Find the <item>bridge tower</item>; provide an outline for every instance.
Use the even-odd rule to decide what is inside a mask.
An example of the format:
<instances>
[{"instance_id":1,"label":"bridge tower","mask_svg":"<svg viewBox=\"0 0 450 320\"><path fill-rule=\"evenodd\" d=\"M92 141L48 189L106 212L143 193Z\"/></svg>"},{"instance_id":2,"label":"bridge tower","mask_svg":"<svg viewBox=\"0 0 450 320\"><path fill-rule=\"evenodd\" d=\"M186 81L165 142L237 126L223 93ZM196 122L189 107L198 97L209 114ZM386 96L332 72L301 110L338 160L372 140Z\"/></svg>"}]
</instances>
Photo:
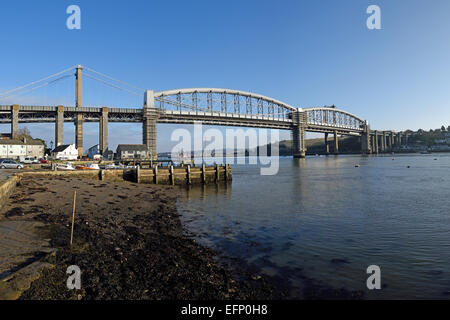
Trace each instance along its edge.
<instances>
[{"instance_id":1,"label":"bridge tower","mask_svg":"<svg viewBox=\"0 0 450 320\"><path fill-rule=\"evenodd\" d=\"M307 113L303 112L301 108L300 108L292 112L293 128L292 126L293 146L293 154L294 158L305 158L306 154L305 134L307 123Z\"/></svg>"},{"instance_id":2,"label":"bridge tower","mask_svg":"<svg viewBox=\"0 0 450 320\"><path fill-rule=\"evenodd\" d=\"M370 154L371 152L370 133L370 127L366 120L365 124L364 122L363 132L361 136L361 152L364 154Z\"/></svg>"},{"instance_id":3,"label":"bridge tower","mask_svg":"<svg viewBox=\"0 0 450 320\"><path fill-rule=\"evenodd\" d=\"M83 154L83 115L81 112L77 112L75 122L75 140L76 146L78 153L79 158L81 158ZM76 108L82 108L82 66L77 64L76 71Z\"/></svg>"},{"instance_id":4,"label":"bridge tower","mask_svg":"<svg viewBox=\"0 0 450 320\"><path fill-rule=\"evenodd\" d=\"M156 140L157 136L157 132L156 125L159 114L155 107L154 90L146 90L144 97L143 120L143 144L146 145L151 158L155 161L158 157L157 152L157 142Z\"/></svg>"}]
</instances>

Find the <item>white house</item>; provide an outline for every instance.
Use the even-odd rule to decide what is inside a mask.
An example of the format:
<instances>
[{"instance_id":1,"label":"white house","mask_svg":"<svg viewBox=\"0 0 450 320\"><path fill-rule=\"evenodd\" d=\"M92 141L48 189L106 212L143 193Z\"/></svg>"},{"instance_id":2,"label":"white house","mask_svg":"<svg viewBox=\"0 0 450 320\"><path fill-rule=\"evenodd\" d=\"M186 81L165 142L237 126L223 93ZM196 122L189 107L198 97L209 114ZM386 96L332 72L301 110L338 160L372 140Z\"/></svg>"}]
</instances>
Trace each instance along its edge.
<instances>
[{"instance_id":1,"label":"white house","mask_svg":"<svg viewBox=\"0 0 450 320\"><path fill-rule=\"evenodd\" d=\"M149 158L149 154L147 146L142 144L119 144L116 150L116 158L119 159L144 159Z\"/></svg>"},{"instance_id":2,"label":"white house","mask_svg":"<svg viewBox=\"0 0 450 320\"><path fill-rule=\"evenodd\" d=\"M78 156L78 151L75 146L75 144L72 144L68 145L62 145L58 146L53 150L52 151L52 158L58 160L77 160Z\"/></svg>"},{"instance_id":3,"label":"white house","mask_svg":"<svg viewBox=\"0 0 450 320\"><path fill-rule=\"evenodd\" d=\"M38 159L44 157L45 150L44 145L41 140L29 139L24 139L23 141L10 139L0 139L0 158L7 158L20 159L26 157L34 157Z\"/></svg>"}]
</instances>

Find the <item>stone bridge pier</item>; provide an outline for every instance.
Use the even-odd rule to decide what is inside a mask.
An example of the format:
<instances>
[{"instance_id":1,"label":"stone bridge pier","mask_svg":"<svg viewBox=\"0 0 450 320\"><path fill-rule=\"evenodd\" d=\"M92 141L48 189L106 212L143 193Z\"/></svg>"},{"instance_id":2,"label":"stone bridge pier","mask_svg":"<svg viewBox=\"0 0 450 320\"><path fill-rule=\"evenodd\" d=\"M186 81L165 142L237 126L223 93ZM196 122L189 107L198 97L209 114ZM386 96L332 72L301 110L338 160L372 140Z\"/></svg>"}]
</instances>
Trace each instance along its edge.
<instances>
[{"instance_id":1,"label":"stone bridge pier","mask_svg":"<svg viewBox=\"0 0 450 320\"><path fill-rule=\"evenodd\" d=\"M371 154L372 150L371 145L371 140L370 127L366 121L363 128L364 130L361 136L361 152L364 154Z\"/></svg>"},{"instance_id":2,"label":"stone bridge pier","mask_svg":"<svg viewBox=\"0 0 450 320\"><path fill-rule=\"evenodd\" d=\"M19 105L13 105L11 108L11 137L12 139L16 139L18 134L19 116Z\"/></svg>"},{"instance_id":3,"label":"stone bridge pier","mask_svg":"<svg viewBox=\"0 0 450 320\"><path fill-rule=\"evenodd\" d=\"M155 108L154 91L150 90L147 90L145 95L143 113L143 144L146 145L151 158L152 159L157 160L157 140L156 142L157 134L157 130L156 126L159 115L158 111Z\"/></svg>"},{"instance_id":4,"label":"stone bridge pier","mask_svg":"<svg viewBox=\"0 0 450 320\"><path fill-rule=\"evenodd\" d=\"M62 106L57 106L57 110L55 124L55 147L57 147L64 144L64 107Z\"/></svg>"},{"instance_id":5,"label":"stone bridge pier","mask_svg":"<svg viewBox=\"0 0 450 320\"><path fill-rule=\"evenodd\" d=\"M306 154L305 134L307 123L307 113L302 111L302 108L292 112L293 128L292 126L293 148L293 154L294 158L305 158Z\"/></svg>"},{"instance_id":6,"label":"stone bridge pier","mask_svg":"<svg viewBox=\"0 0 450 320\"><path fill-rule=\"evenodd\" d=\"M99 123L99 153L103 156L108 149L108 112L109 112L107 107L102 107L101 116L100 114Z\"/></svg>"}]
</instances>

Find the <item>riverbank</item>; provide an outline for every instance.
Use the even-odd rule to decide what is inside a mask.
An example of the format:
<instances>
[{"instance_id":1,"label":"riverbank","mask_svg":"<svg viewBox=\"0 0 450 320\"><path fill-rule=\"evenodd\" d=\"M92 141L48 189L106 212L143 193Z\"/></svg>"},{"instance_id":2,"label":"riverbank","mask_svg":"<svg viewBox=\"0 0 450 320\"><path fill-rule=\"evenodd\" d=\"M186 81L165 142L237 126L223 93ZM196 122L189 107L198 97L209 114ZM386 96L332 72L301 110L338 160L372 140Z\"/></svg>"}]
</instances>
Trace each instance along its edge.
<instances>
[{"instance_id":1,"label":"riverbank","mask_svg":"<svg viewBox=\"0 0 450 320\"><path fill-rule=\"evenodd\" d=\"M246 280L236 280L231 271L217 265L214 252L201 246L185 235L175 205L179 188L167 186L145 185L122 182L107 183L100 181L55 176L37 178L23 177L20 184L2 211L2 221L39 221L46 225L41 229L42 237L50 238L50 245L58 251L41 259L54 267L43 270L39 279L34 281L29 289L21 295L20 299L218 299L270 299L283 297L263 277L248 274ZM82 290L68 290L66 286L67 277L66 270L69 265L79 265L82 273ZM69 247L73 192L77 190L77 205L73 246Z\"/></svg>"}]
</instances>

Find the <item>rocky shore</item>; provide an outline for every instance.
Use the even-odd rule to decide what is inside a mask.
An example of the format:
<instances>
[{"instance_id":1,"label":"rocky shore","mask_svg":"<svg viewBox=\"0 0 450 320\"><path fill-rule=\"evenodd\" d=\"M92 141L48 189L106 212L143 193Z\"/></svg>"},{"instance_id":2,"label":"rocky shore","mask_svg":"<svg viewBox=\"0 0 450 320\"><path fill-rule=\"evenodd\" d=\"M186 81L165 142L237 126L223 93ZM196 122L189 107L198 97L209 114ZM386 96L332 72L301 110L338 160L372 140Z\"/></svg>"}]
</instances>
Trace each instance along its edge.
<instances>
[{"instance_id":1,"label":"rocky shore","mask_svg":"<svg viewBox=\"0 0 450 320\"><path fill-rule=\"evenodd\" d=\"M280 291L274 289L264 277L249 274L236 278L231 271L219 265L214 252L197 244L193 239L185 235L175 205L179 189L172 187L116 182L109 182L63 177L43 177L38 178L24 177L9 202L2 210L2 220L25 221L39 221L45 225L40 231L42 238L48 238L55 252L44 257L43 261L53 266L44 270L39 278L21 295L20 299L191 299L275 299L284 297ZM66 286L68 275L66 271L69 265L80 266L82 284L80 290L68 290ZM73 246L69 246L74 191L78 191Z\"/></svg>"}]
</instances>

